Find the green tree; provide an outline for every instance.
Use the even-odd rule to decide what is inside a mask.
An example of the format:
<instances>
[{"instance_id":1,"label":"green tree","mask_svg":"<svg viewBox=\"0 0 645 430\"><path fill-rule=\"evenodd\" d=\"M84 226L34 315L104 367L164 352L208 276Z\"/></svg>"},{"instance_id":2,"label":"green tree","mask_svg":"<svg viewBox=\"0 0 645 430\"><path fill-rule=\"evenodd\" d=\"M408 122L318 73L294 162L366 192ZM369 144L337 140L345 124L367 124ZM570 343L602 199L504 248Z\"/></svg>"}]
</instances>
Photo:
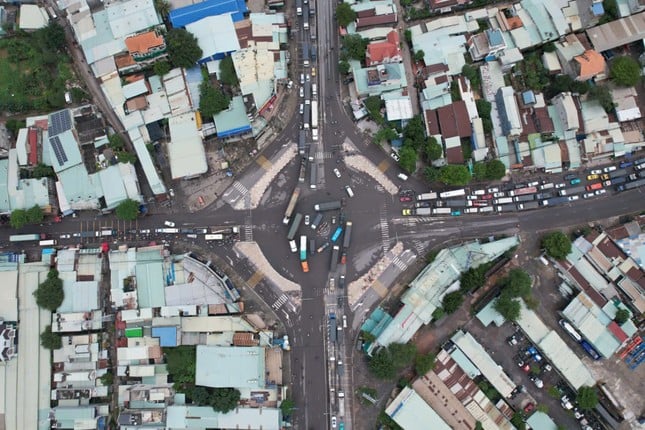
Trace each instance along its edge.
<instances>
[{"instance_id":1,"label":"green tree","mask_svg":"<svg viewBox=\"0 0 645 430\"><path fill-rule=\"evenodd\" d=\"M494 305L495 310L501 314L506 320L511 321L516 321L519 317L521 309L521 306L518 300L513 298L511 295L504 292L502 292L496 301Z\"/></svg>"},{"instance_id":2,"label":"green tree","mask_svg":"<svg viewBox=\"0 0 645 430\"><path fill-rule=\"evenodd\" d=\"M226 413L236 408L240 399L241 394L240 391L234 388L216 388L213 393L211 397L211 404L214 410L219 412Z\"/></svg>"},{"instance_id":3,"label":"green tree","mask_svg":"<svg viewBox=\"0 0 645 430\"><path fill-rule=\"evenodd\" d=\"M476 290L480 288L484 285L486 281L485 274L485 270L482 270L484 266L481 266L477 268L471 268L462 274L460 281L460 290L464 293Z\"/></svg>"},{"instance_id":4,"label":"green tree","mask_svg":"<svg viewBox=\"0 0 645 430\"><path fill-rule=\"evenodd\" d=\"M379 413L377 419L377 423L379 426L378 428L385 430L403 430L403 428L396 423L384 410Z\"/></svg>"},{"instance_id":5,"label":"green tree","mask_svg":"<svg viewBox=\"0 0 645 430\"><path fill-rule=\"evenodd\" d=\"M43 332L40 335L40 342L43 347L50 350L56 350L62 348L62 341L61 336L57 334L52 332L51 325L47 325Z\"/></svg>"},{"instance_id":6,"label":"green tree","mask_svg":"<svg viewBox=\"0 0 645 430\"><path fill-rule=\"evenodd\" d=\"M387 348L381 348L370 358L368 363L368 367L371 373L375 376L380 379L393 379L396 375L396 369L393 363L390 352Z\"/></svg>"},{"instance_id":7,"label":"green tree","mask_svg":"<svg viewBox=\"0 0 645 430\"><path fill-rule=\"evenodd\" d=\"M57 277L55 278L49 278L42 282L34 292L34 296L39 307L55 312L65 299L62 281Z\"/></svg>"},{"instance_id":8,"label":"green tree","mask_svg":"<svg viewBox=\"0 0 645 430\"><path fill-rule=\"evenodd\" d=\"M594 387L587 386L583 386L578 389L577 397L576 400L580 408L584 410L590 410L595 408L598 403L598 398L596 390Z\"/></svg>"},{"instance_id":9,"label":"green tree","mask_svg":"<svg viewBox=\"0 0 645 430\"><path fill-rule=\"evenodd\" d=\"M99 378L103 386L112 386L114 381L113 373L109 370L105 373Z\"/></svg>"},{"instance_id":10,"label":"green tree","mask_svg":"<svg viewBox=\"0 0 645 430\"><path fill-rule=\"evenodd\" d=\"M19 229L28 224L28 220L27 211L21 209L17 209L12 212L10 218L10 223L11 227L15 229Z\"/></svg>"},{"instance_id":11,"label":"green tree","mask_svg":"<svg viewBox=\"0 0 645 430\"><path fill-rule=\"evenodd\" d=\"M492 107L491 103L484 99L477 99L476 101L476 105L478 113L481 118L490 118L491 110L492 112Z\"/></svg>"},{"instance_id":12,"label":"green tree","mask_svg":"<svg viewBox=\"0 0 645 430\"><path fill-rule=\"evenodd\" d=\"M114 134L108 135L108 139L109 143L108 142L109 147L115 151L119 151L123 149L125 145L125 142L123 138L120 134Z\"/></svg>"},{"instance_id":13,"label":"green tree","mask_svg":"<svg viewBox=\"0 0 645 430\"><path fill-rule=\"evenodd\" d=\"M26 211L27 219L29 223L34 224L40 223L43 221L44 217L43 210L37 205L35 205Z\"/></svg>"},{"instance_id":14,"label":"green tree","mask_svg":"<svg viewBox=\"0 0 645 430\"><path fill-rule=\"evenodd\" d=\"M162 77L166 75L170 71L172 67L170 63L169 62L164 60L160 60L160 61L155 62L153 66L153 72L158 76Z\"/></svg>"},{"instance_id":15,"label":"green tree","mask_svg":"<svg viewBox=\"0 0 645 430\"><path fill-rule=\"evenodd\" d=\"M411 343L391 343L388 347L393 364L395 368L400 369L404 368L408 366L414 361L417 352L416 345Z\"/></svg>"},{"instance_id":16,"label":"green tree","mask_svg":"<svg viewBox=\"0 0 645 430\"><path fill-rule=\"evenodd\" d=\"M519 268L515 268L510 270L506 277L502 279L500 283L504 286L504 291L512 297L520 297L524 298L530 296L531 292L531 286L532 282L530 277L527 272Z\"/></svg>"},{"instance_id":17,"label":"green tree","mask_svg":"<svg viewBox=\"0 0 645 430\"><path fill-rule=\"evenodd\" d=\"M457 102L462 100L460 87L457 81L458 80L453 80L450 85L450 89L451 97L452 102Z\"/></svg>"},{"instance_id":18,"label":"green tree","mask_svg":"<svg viewBox=\"0 0 645 430\"><path fill-rule=\"evenodd\" d=\"M425 168L424 173L426 180L430 182L434 182L439 181L441 170L437 168L429 166Z\"/></svg>"},{"instance_id":19,"label":"green tree","mask_svg":"<svg viewBox=\"0 0 645 430\"><path fill-rule=\"evenodd\" d=\"M56 22L52 21L47 26L40 29L35 32L34 36L40 43L43 47L43 50L51 50L61 52L63 51L66 45L66 41L64 28Z\"/></svg>"},{"instance_id":20,"label":"green tree","mask_svg":"<svg viewBox=\"0 0 645 430\"><path fill-rule=\"evenodd\" d=\"M116 154L117 157L119 162L125 164L129 163L134 165L136 163L137 159L136 155L126 151L118 151Z\"/></svg>"},{"instance_id":21,"label":"green tree","mask_svg":"<svg viewBox=\"0 0 645 430\"><path fill-rule=\"evenodd\" d=\"M450 185L462 186L468 184L471 178L471 175L467 167L463 165L445 165L440 170L439 180L445 184Z\"/></svg>"},{"instance_id":22,"label":"green tree","mask_svg":"<svg viewBox=\"0 0 645 430\"><path fill-rule=\"evenodd\" d=\"M346 75L350 72L351 68L350 63L345 60L341 60L339 63L339 72L344 75Z\"/></svg>"},{"instance_id":23,"label":"green tree","mask_svg":"<svg viewBox=\"0 0 645 430\"><path fill-rule=\"evenodd\" d=\"M124 220L134 220L138 217L139 211L139 204L136 200L128 199L119 204L115 210L117 218Z\"/></svg>"},{"instance_id":24,"label":"green tree","mask_svg":"<svg viewBox=\"0 0 645 430\"><path fill-rule=\"evenodd\" d=\"M629 320L631 315L629 311L625 309L621 308L616 312L614 320L617 324L621 325L623 324Z\"/></svg>"},{"instance_id":25,"label":"green tree","mask_svg":"<svg viewBox=\"0 0 645 430\"><path fill-rule=\"evenodd\" d=\"M347 35L342 38L342 44L344 49L349 57L349 58L361 61L365 61L366 48L369 42L367 39L363 39L360 35L356 34L351 35ZM342 3L339 7L343 5L347 3Z\"/></svg>"},{"instance_id":26,"label":"green tree","mask_svg":"<svg viewBox=\"0 0 645 430\"><path fill-rule=\"evenodd\" d=\"M593 100L597 100L606 112L610 113L614 110L615 106L611 93L607 87L603 86L595 85L590 88L589 93L589 97Z\"/></svg>"},{"instance_id":27,"label":"green tree","mask_svg":"<svg viewBox=\"0 0 645 430\"><path fill-rule=\"evenodd\" d=\"M499 159L494 159L486 163L486 178L490 180L498 180L502 178L506 175L506 167Z\"/></svg>"},{"instance_id":28,"label":"green tree","mask_svg":"<svg viewBox=\"0 0 645 430\"><path fill-rule=\"evenodd\" d=\"M380 129L373 137L373 142L380 145L382 141L386 140L387 141L392 141L398 137L398 133L393 129L389 127L385 127Z\"/></svg>"},{"instance_id":29,"label":"green tree","mask_svg":"<svg viewBox=\"0 0 645 430\"><path fill-rule=\"evenodd\" d=\"M41 163L38 163L34 168L32 171L32 177L38 179L45 177L55 177L55 173L52 167Z\"/></svg>"},{"instance_id":30,"label":"green tree","mask_svg":"<svg viewBox=\"0 0 645 430\"><path fill-rule=\"evenodd\" d=\"M478 69L473 66L469 64L465 64L462 68L462 75L465 77L471 82L471 86L476 88L480 86L480 81Z\"/></svg>"},{"instance_id":31,"label":"green tree","mask_svg":"<svg viewBox=\"0 0 645 430\"><path fill-rule=\"evenodd\" d=\"M443 308L439 307L434 310L432 314L432 319L436 321L443 317L445 314L445 312Z\"/></svg>"},{"instance_id":32,"label":"green tree","mask_svg":"<svg viewBox=\"0 0 645 430\"><path fill-rule=\"evenodd\" d=\"M484 430L484 428L481 422L480 421L476 421L475 428L475 430Z\"/></svg>"},{"instance_id":33,"label":"green tree","mask_svg":"<svg viewBox=\"0 0 645 430\"><path fill-rule=\"evenodd\" d=\"M424 60L425 54L423 50L419 50L414 53L414 58L415 62L420 62Z\"/></svg>"},{"instance_id":34,"label":"green tree","mask_svg":"<svg viewBox=\"0 0 645 430\"><path fill-rule=\"evenodd\" d=\"M445 295L442 300L442 306L445 312L448 314L454 313L456 311L460 308L464 300L463 294L459 291L455 291Z\"/></svg>"},{"instance_id":35,"label":"green tree","mask_svg":"<svg viewBox=\"0 0 645 430\"><path fill-rule=\"evenodd\" d=\"M400 158L399 163L402 168L409 173L413 173L416 169L417 158L417 154L416 150L412 147L408 145L404 145L399 151L399 156Z\"/></svg>"},{"instance_id":36,"label":"green tree","mask_svg":"<svg viewBox=\"0 0 645 430\"><path fill-rule=\"evenodd\" d=\"M410 119L403 130L403 134L405 139L410 140L415 150L419 150L422 146L426 144L425 124L422 117L419 114Z\"/></svg>"},{"instance_id":37,"label":"green tree","mask_svg":"<svg viewBox=\"0 0 645 430\"><path fill-rule=\"evenodd\" d=\"M227 56L220 61L220 71L219 80L225 84L231 87L235 87L239 84L239 80L236 73L233 60L231 56Z\"/></svg>"},{"instance_id":38,"label":"green tree","mask_svg":"<svg viewBox=\"0 0 645 430\"><path fill-rule=\"evenodd\" d=\"M194 384L195 380L195 373L196 351L195 346L178 346L180 347L168 348L164 348L164 353L167 365L168 374L172 375L172 379L175 383L176 387L179 387L184 384Z\"/></svg>"},{"instance_id":39,"label":"green tree","mask_svg":"<svg viewBox=\"0 0 645 430\"><path fill-rule=\"evenodd\" d=\"M477 162L473 164L473 167L472 176L475 180L479 181L483 181L487 179L487 168L486 163L482 162Z\"/></svg>"},{"instance_id":40,"label":"green tree","mask_svg":"<svg viewBox=\"0 0 645 430\"><path fill-rule=\"evenodd\" d=\"M356 13L351 7L348 3L343 2L338 5L336 9L336 17L338 24L342 27L346 27L356 19Z\"/></svg>"},{"instance_id":41,"label":"green tree","mask_svg":"<svg viewBox=\"0 0 645 430\"><path fill-rule=\"evenodd\" d=\"M569 237L560 231L553 231L542 237L542 246L546 251L547 255L557 260L563 260L571 251L571 241Z\"/></svg>"},{"instance_id":42,"label":"green tree","mask_svg":"<svg viewBox=\"0 0 645 430\"><path fill-rule=\"evenodd\" d=\"M14 137L17 136L19 130L26 127L26 122L27 121L14 118L9 118L6 122L5 126L11 133Z\"/></svg>"},{"instance_id":43,"label":"green tree","mask_svg":"<svg viewBox=\"0 0 645 430\"><path fill-rule=\"evenodd\" d=\"M212 394L208 388L201 386L195 386L186 391L193 403L193 404L203 406L211 404L211 398Z\"/></svg>"},{"instance_id":44,"label":"green tree","mask_svg":"<svg viewBox=\"0 0 645 430\"><path fill-rule=\"evenodd\" d=\"M382 104L382 100L377 96L369 96L364 101L365 107L371 119L375 122L380 125L384 124L385 121L381 113Z\"/></svg>"},{"instance_id":45,"label":"green tree","mask_svg":"<svg viewBox=\"0 0 645 430\"><path fill-rule=\"evenodd\" d=\"M190 68L195 65L198 60L202 58L203 53L201 48L199 46L197 40L193 34L182 28L172 28L166 35L166 44L170 62L176 67Z\"/></svg>"},{"instance_id":46,"label":"green tree","mask_svg":"<svg viewBox=\"0 0 645 430\"><path fill-rule=\"evenodd\" d=\"M424 375L435 367L436 354L417 354L415 361L415 368L416 374L420 376Z\"/></svg>"},{"instance_id":47,"label":"green tree","mask_svg":"<svg viewBox=\"0 0 645 430\"><path fill-rule=\"evenodd\" d=\"M610 69L610 77L617 85L628 87L638 84L641 78L641 68L637 61L631 57L627 56L621 56L613 60Z\"/></svg>"},{"instance_id":48,"label":"green tree","mask_svg":"<svg viewBox=\"0 0 645 430\"><path fill-rule=\"evenodd\" d=\"M200 97L199 110L204 118L212 117L214 115L229 108L230 100L221 90L215 88L207 81L203 81L200 85Z\"/></svg>"},{"instance_id":49,"label":"green tree","mask_svg":"<svg viewBox=\"0 0 645 430\"><path fill-rule=\"evenodd\" d=\"M164 0L154 0L154 6L158 14L164 19L169 15L170 9L170 5L168 1Z\"/></svg>"},{"instance_id":50,"label":"green tree","mask_svg":"<svg viewBox=\"0 0 645 430\"><path fill-rule=\"evenodd\" d=\"M526 425L522 416L522 412L516 412L510 420L517 430L526 430Z\"/></svg>"},{"instance_id":51,"label":"green tree","mask_svg":"<svg viewBox=\"0 0 645 430\"><path fill-rule=\"evenodd\" d=\"M284 417L290 417L295 407L295 402L290 398L286 398L282 402L281 401L280 408Z\"/></svg>"},{"instance_id":52,"label":"green tree","mask_svg":"<svg viewBox=\"0 0 645 430\"><path fill-rule=\"evenodd\" d=\"M404 32L404 36L406 43L410 46L412 43L412 34L411 30L407 29Z\"/></svg>"},{"instance_id":53,"label":"green tree","mask_svg":"<svg viewBox=\"0 0 645 430\"><path fill-rule=\"evenodd\" d=\"M427 158L432 161L438 160L442 157L443 153L443 148L433 136L429 136L427 140L424 150Z\"/></svg>"}]
</instances>

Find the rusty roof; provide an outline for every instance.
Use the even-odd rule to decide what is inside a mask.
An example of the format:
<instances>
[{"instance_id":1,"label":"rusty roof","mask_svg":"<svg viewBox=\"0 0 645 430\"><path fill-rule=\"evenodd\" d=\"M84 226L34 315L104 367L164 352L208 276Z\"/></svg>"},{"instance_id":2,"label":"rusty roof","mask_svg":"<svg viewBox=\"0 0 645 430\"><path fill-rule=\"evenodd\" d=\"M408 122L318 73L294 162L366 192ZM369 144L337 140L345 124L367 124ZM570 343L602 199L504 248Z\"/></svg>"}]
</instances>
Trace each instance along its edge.
<instances>
[{"instance_id":1,"label":"rusty roof","mask_svg":"<svg viewBox=\"0 0 645 430\"><path fill-rule=\"evenodd\" d=\"M125 43L127 48L130 53L146 53L155 48L164 45L164 40L162 36L156 33L156 31L150 31L129 37L125 39Z\"/></svg>"}]
</instances>

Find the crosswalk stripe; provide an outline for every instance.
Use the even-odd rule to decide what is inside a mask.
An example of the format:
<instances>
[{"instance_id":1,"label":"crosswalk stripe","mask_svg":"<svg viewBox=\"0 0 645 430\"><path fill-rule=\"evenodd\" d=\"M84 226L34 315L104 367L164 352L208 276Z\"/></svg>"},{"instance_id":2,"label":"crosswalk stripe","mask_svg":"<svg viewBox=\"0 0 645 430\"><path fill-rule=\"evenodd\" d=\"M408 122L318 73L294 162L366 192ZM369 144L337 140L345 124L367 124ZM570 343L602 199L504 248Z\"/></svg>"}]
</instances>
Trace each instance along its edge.
<instances>
[{"instance_id":1,"label":"crosswalk stripe","mask_svg":"<svg viewBox=\"0 0 645 430\"><path fill-rule=\"evenodd\" d=\"M243 195L245 195L248 193L248 189L241 183L239 181L235 181L233 184L233 188L234 188L238 191Z\"/></svg>"},{"instance_id":2,"label":"crosswalk stripe","mask_svg":"<svg viewBox=\"0 0 645 430\"><path fill-rule=\"evenodd\" d=\"M386 216L387 214L385 209L381 209L380 214L380 222L382 241L382 245L385 252L389 251L390 241L389 230L389 226L388 221Z\"/></svg>"},{"instance_id":3,"label":"crosswalk stripe","mask_svg":"<svg viewBox=\"0 0 645 430\"><path fill-rule=\"evenodd\" d=\"M281 307L288 301L288 297L284 294L283 294L273 303L272 307L276 310L277 310Z\"/></svg>"}]
</instances>

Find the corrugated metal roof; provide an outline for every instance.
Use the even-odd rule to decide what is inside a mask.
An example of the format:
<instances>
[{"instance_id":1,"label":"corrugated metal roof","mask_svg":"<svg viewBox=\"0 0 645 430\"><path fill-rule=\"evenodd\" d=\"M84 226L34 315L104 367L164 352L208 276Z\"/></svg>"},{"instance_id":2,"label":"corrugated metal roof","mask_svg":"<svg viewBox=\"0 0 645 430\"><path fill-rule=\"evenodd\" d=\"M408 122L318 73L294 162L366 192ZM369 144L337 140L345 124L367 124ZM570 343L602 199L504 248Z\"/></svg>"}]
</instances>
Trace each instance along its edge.
<instances>
[{"instance_id":1,"label":"corrugated metal roof","mask_svg":"<svg viewBox=\"0 0 645 430\"><path fill-rule=\"evenodd\" d=\"M419 428L421 421L425 427L435 430L449 430L450 428L446 423L415 391L406 386L384 411L400 426L406 430L415 430Z\"/></svg>"},{"instance_id":2,"label":"corrugated metal roof","mask_svg":"<svg viewBox=\"0 0 645 430\"><path fill-rule=\"evenodd\" d=\"M193 34L197 40L199 45L202 50L202 60L207 59L223 58L225 54L236 51L240 49L238 38L235 35L235 28L232 16L227 14L205 17L187 25L186 30Z\"/></svg>"},{"instance_id":3,"label":"corrugated metal roof","mask_svg":"<svg viewBox=\"0 0 645 430\"><path fill-rule=\"evenodd\" d=\"M197 129L196 117L194 113L187 113L187 114L171 117L169 121L170 141L168 144L168 153L170 161L170 167L173 179L179 179L187 177L193 177L205 173L208 169L204 145Z\"/></svg>"},{"instance_id":4,"label":"corrugated metal roof","mask_svg":"<svg viewBox=\"0 0 645 430\"><path fill-rule=\"evenodd\" d=\"M115 38L121 39L128 35L141 31L160 24L159 16L155 10L153 0L128 0L109 4L105 9L108 19L110 27Z\"/></svg>"},{"instance_id":5,"label":"corrugated metal roof","mask_svg":"<svg viewBox=\"0 0 645 430\"><path fill-rule=\"evenodd\" d=\"M197 345L196 372L195 378L196 384L208 387L232 387L265 388L265 352L263 347L229 347ZM217 366L212 365L217 362Z\"/></svg>"},{"instance_id":6,"label":"corrugated metal roof","mask_svg":"<svg viewBox=\"0 0 645 430\"><path fill-rule=\"evenodd\" d=\"M207 0L202 2L170 11L169 18L174 28L184 27L189 24L208 16L231 14L235 23L245 18L244 15L248 10L244 0Z\"/></svg>"}]
</instances>

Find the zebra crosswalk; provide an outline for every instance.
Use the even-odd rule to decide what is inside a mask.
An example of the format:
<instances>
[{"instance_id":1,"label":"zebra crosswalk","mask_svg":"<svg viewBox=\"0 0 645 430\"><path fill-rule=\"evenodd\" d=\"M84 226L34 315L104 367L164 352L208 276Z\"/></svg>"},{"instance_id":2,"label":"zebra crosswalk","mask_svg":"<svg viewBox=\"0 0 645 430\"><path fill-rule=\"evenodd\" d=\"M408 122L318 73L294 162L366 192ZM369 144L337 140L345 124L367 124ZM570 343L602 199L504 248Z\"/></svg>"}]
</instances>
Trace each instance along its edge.
<instances>
[{"instance_id":1,"label":"zebra crosswalk","mask_svg":"<svg viewBox=\"0 0 645 430\"><path fill-rule=\"evenodd\" d=\"M417 240L413 240L413 245L418 255L423 255L425 252L426 246L423 241Z\"/></svg>"},{"instance_id":2,"label":"zebra crosswalk","mask_svg":"<svg viewBox=\"0 0 645 430\"><path fill-rule=\"evenodd\" d=\"M253 226L251 222L251 220L247 220L247 221L244 226L244 241L251 242L253 241Z\"/></svg>"},{"instance_id":3,"label":"zebra crosswalk","mask_svg":"<svg viewBox=\"0 0 645 430\"><path fill-rule=\"evenodd\" d=\"M241 183L239 181L235 181L233 184L233 188L237 190L242 196L246 195L248 193L248 189Z\"/></svg>"},{"instance_id":4,"label":"zebra crosswalk","mask_svg":"<svg viewBox=\"0 0 645 430\"><path fill-rule=\"evenodd\" d=\"M387 217L387 212L385 208L380 210L380 225L382 241L382 244L384 252L388 252L390 248L390 244L389 225Z\"/></svg>"},{"instance_id":5,"label":"zebra crosswalk","mask_svg":"<svg viewBox=\"0 0 645 430\"><path fill-rule=\"evenodd\" d=\"M317 151L315 154L315 159L318 160L328 159L332 159L334 156L331 152L321 151Z\"/></svg>"},{"instance_id":6,"label":"zebra crosswalk","mask_svg":"<svg viewBox=\"0 0 645 430\"><path fill-rule=\"evenodd\" d=\"M285 304L288 300L288 296L284 294L283 294L272 304L272 308L275 310L277 310Z\"/></svg>"},{"instance_id":7,"label":"zebra crosswalk","mask_svg":"<svg viewBox=\"0 0 645 430\"><path fill-rule=\"evenodd\" d=\"M397 257L396 257L392 260L392 264L397 267L400 271L404 271L408 268L408 264L403 261L402 260L398 255Z\"/></svg>"}]
</instances>

